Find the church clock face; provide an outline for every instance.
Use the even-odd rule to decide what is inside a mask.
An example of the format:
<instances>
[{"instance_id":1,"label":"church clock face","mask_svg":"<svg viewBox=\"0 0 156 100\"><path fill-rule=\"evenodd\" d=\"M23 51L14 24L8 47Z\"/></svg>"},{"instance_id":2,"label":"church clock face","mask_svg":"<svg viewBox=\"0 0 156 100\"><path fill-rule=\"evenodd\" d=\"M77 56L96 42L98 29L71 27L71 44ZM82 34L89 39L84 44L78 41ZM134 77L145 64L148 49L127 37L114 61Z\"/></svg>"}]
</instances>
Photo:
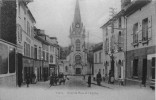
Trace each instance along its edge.
<instances>
[{"instance_id":1,"label":"church clock face","mask_svg":"<svg viewBox=\"0 0 156 100\"><path fill-rule=\"evenodd\" d=\"M80 26L77 22L76 27L77 28L81 27Z\"/></svg>"}]
</instances>

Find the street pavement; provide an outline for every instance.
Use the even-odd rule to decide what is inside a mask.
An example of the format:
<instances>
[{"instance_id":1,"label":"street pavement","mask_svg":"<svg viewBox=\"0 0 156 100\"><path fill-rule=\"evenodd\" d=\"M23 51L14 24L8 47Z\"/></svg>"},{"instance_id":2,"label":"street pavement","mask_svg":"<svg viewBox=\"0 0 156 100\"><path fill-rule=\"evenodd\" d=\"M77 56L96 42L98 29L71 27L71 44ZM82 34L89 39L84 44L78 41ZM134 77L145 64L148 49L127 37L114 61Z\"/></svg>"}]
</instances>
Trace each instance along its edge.
<instances>
[{"instance_id":1,"label":"street pavement","mask_svg":"<svg viewBox=\"0 0 156 100\"><path fill-rule=\"evenodd\" d=\"M140 88L133 88L124 86L113 85L113 88L112 85L104 84L103 82L102 86L95 85L97 84L93 82L92 81L93 84L89 88L87 82L87 76L85 80L84 80L82 76L69 76L69 80L67 80L65 85L62 84L62 85L53 86L49 87L49 81L43 82L39 82L36 84L30 84L30 85L27 89L26 85L21 86L23 87L9 88L10 89L4 88L0 88L0 100L155 100L155 91L151 90L152 89Z\"/></svg>"}]
</instances>

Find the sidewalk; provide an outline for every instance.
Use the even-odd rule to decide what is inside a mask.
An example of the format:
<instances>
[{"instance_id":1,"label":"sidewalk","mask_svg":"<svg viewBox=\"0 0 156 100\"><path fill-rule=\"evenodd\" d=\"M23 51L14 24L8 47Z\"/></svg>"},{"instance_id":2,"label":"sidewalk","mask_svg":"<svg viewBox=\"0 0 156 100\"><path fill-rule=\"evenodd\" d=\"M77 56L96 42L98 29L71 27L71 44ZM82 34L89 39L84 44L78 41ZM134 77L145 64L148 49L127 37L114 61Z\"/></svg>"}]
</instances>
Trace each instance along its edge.
<instances>
[{"instance_id":1,"label":"sidewalk","mask_svg":"<svg viewBox=\"0 0 156 100\"><path fill-rule=\"evenodd\" d=\"M140 87L140 85L119 85L119 82L117 81L116 80L114 84L108 84L108 82L106 81L102 81L101 83L101 87L103 87L113 89L129 89L129 88L133 89L131 88L140 89L153 90L151 88L147 86L148 87ZM94 85L97 85L97 82L93 80L93 75L92 77L92 81L90 82ZM86 84L88 81L88 76L86 76L85 78Z\"/></svg>"}]
</instances>

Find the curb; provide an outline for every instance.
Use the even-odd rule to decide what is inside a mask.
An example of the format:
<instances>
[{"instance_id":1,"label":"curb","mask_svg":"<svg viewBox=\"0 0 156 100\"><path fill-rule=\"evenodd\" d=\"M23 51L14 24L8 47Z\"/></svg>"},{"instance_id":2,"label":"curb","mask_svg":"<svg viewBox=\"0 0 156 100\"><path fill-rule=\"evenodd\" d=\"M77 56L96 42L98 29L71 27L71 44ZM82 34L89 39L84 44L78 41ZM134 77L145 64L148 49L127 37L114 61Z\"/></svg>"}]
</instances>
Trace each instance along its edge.
<instances>
[{"instance_id":1,"label":"curb","mask_svg":"<svg viewBox=\"0 0 156 100\"><path fill-rule=\"evenodd\" d=\"M101 85L100 86L100 87L104 87L110 89L114 89L107 86ZM91 84L99 86L99 85L98 85L95 83L91 83ZM87 81L86 83L88 83Z\"/></svg>"}]
</instances>

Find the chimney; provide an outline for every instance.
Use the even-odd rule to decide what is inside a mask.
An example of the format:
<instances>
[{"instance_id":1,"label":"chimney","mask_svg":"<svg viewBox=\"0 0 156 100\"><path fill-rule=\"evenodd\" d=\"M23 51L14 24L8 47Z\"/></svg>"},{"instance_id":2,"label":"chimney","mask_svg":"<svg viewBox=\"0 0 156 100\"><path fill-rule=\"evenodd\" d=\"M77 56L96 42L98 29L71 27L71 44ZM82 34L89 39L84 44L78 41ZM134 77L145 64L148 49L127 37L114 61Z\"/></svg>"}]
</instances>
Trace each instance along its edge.
<instances>
[{"instance_id":1,"label":"chimney","mask_svg":"<svg viewBox=\"0 0 156 100\"><path fill-rule=\"evenodd\" d=\"M131 3L131 0L121 0L121 9L123 9Z\"/></svg>"}]
</instances>

